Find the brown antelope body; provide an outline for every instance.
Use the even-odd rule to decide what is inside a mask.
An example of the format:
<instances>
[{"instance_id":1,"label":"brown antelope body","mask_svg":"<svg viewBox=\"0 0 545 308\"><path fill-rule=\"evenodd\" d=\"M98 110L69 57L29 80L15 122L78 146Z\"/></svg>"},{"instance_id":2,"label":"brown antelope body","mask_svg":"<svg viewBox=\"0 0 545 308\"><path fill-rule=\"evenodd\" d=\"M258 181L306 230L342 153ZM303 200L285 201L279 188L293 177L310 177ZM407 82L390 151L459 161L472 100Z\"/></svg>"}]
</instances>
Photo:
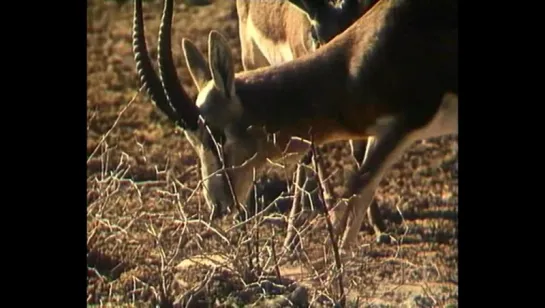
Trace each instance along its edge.
<instances>
[{"instance_id":1,"label":"brown antelope body","mask_svg":"<svg viewBox=\"0 0 545 308\"><path fill-rule=\"evenodd\" d=\"M318 46L325 44L352 24L368 8L378 0L344 0L335 6L326 0L317 1L307 0L238 0L236 4L239 21L239 32L241 43L241 49L242 63L245 70L250 70L271 65L276 65L286 62L315 51ZM367 148L364 142L351 140L350 143L352 152L358 166L364 162L373 144L374 139L370 136L367 141Z\"/></svg>"},{"instance_id":2,"label":"brown antelope body","mask_svg":"<svg viewBox=\"0 0 545 308\"><path fill-rule=\"evenodd\" d=\"M235 74L231 52L222 36L213 30L209 37L209 63L189 40L182 41L188 67L199 92L195 103L188 98L176 75L170 49L170 28L172 16L172 0L166 0L159 40L159 62L161 79L154 73L145 44L141 0L136 0L133 41L138 73L146 89L159 108L180 125L201 160L205 196L210 203L224 210L246 198L251 186L253 170L260 170L269 160L278 160L288 153L298 160L308 151L310 138L318 145L336 141L376 137L376 142L366 161L351 181L348 193L349 209L338 223L339 230L344 230L343 248L352 243L359 228L364 214L382 177L414 141L442 135L457 133L458 94L458 43L457 0L381 0L345 31L314 52L282 64Z\"/></svg>"},{"instance_id":3,"label":"brown antelope body","mask_svg":"<svg viewBox=\"0 0 545 308\"><path fill-rule=\"evenodd\" d=\"M367 0L360 6L360 0L344 0L335 6L329 1L289 0L237 0L236 5L239 22L239 33L241 44L241 53L242 63L245 70L251 70L272 65L277 65L303 56L315 51L318 46L325 44L348 27L361 16L364 11L377 1L375 0ZM352 154L358 166L364 162L373 144L374 138L368 137L367 142L350 140ZM386 238L381 236L384 227L377 205L374 201L369 208L368 213L369 221L375 231L378 242ZM326 184L326 194L331 197L330 192ZM299 167L297 172L302 173L304 168ZM302 175L297 175L296 179L302 179ZM301 181L297 186L303 186ZM309 161L308 157L303 161Z\"/></svg>"}]
</instances>

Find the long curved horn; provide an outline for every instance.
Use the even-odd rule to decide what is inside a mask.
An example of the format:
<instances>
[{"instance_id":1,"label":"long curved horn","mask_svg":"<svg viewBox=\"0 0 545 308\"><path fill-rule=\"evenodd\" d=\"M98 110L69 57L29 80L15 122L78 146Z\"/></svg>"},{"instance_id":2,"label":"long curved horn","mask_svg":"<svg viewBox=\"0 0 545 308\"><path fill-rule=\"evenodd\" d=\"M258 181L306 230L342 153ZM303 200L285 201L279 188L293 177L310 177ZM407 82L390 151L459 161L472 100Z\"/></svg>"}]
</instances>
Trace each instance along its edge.
<instances>
[{"instance_id":1,"label":"long curved horn","mask_svg":"<svg viewBox=\"0 0 545 308\"><path fill-rule=\"evenodd\" d=\"M173 60L171 49L171 35L173 11L173 0L165 0L163 13L159 32L158 55L159 70L162 83L166 94L174 108L183 118L185 128L193 130L197 129L198 118L200 113L198 109L184 90L178 77Z\"/></svg>"},{"instance_id":2,"label":"long curved horn","mask_svg":"<svg viewBox=\"0 0 545 308\"><path fill-rule=\"evenodd\" d=\"M159 79L153 68L147 49L144 30L142 8L142 0L135 0L133 24L133 51L136 63L136 68L140 81L153 101L159 109L167 115L170 120L176 123L180 120L180 116L170 104Z\"/></svg>"}]
</instances>

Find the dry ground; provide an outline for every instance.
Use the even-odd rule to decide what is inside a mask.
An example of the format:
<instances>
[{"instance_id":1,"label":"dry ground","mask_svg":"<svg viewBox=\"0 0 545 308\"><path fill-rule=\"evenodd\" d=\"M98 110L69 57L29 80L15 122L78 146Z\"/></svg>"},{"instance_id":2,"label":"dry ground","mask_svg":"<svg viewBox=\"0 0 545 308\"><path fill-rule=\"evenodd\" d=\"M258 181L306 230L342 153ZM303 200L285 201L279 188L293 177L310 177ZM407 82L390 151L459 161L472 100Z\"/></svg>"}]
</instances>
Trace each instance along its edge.
<instances>
[{"instance_id":1,"label":"dry ground","mask_svg":"<svg viewBox=\"0 0 545 308\"><path fill-rule=\"evenodd\" d=\"M197 159L183 135L155 109L146 95L139 93L131 44L133 3L119 5L114 2L93 0L88 2L87 67L88 77L87 207L88 249L88 305L135 306L146 307L153 303L168 306L177 301L192 302L194 307L219 306L231 307L254 303L264 306L272 305L271 299L282 299L281 293L296 301L313 301L312 306L328 305L328 296L335 299L338 293L336 281L324 276L313 280L297 276L295 272L304 268L312 273L323 273L319 265L314 272L308 265L322 257L325 251L331 256L327 234L317 229L304 238L306 254L291 263L292 268L282 267L280 280L274 275L256 277L247 261L249 248L232 240L229 244L216 235L201 239L196 235L204 230L208 212L200 193L191 195L199 180ZM348 294L348 305L365 307L435 307L456 306L458 290L457 207L458 200L456 138L449 137L415 144L383 182L377 197L389 231L399 242L390 245L374 243L374 236L367 226L360 231L359 248L345 264L344 284ZM208 32L217 28L228 38L237 64L236 69L241 70L236 10L232 0L217 0L208 6L190 7L176 0L173 40L175 65L186 89L195 93L181 53L181 38L186 37L194 41L202 52L206 52ZM333 173L332 182L339 194L347 169L353 166L349 158L347 144L341 143L325 147L327 173ZM261 258L270 257L272 239L278 252L285 230L283 226L264 224L257 230L252 222L252 243L258 243ZM156 42L162 2L144 3L147 40L152 57L156 57ZM214 253L229 261L224 268L218 268L213 274L208 266L184 267L188 259L205 252ZM284 179L286 172L272 169L268 174ZM222 229L228 229L233 221L228 217L221 222ZM253 260L253 268L267 267L263 260L258 264ZM277 300L276 305L288 305Z\"/></svg>"}]
</instances>

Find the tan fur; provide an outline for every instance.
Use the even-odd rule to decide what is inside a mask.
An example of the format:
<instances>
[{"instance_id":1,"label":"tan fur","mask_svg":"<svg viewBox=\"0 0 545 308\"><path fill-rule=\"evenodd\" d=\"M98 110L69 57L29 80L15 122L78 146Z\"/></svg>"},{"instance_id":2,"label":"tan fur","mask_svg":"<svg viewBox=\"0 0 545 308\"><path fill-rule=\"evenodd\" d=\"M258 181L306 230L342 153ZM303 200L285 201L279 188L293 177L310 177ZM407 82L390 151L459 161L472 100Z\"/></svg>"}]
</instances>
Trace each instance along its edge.
<instances>
[{"instance_id":1,"label":"tan fur","mask_svg":"<svg viewBox=\"0 0 545 308\"><path fill-rule=\"evenodd\" d=\"M275 84L273 90L263 89L258 100L241 100L247 111L255 101L255 109L261 113L254 117L265 120L262 124L266 125L270 133L278 130L279 140L287 140L283 135L290 136L294 135L309 139L308 128L311 127L316 143L320 144L351 139L366 139L369 135L366 130L379 117L393 112L388 105L362 103L362 97L353 96L346 86L355 80L356 70L362 63L360 54L364 54L363 50L370 50L374 48L375 34L382 27L385 9L368 13L359 22L337 37L325 47L311 54L305 54L280 66L275 66L237 73L237 92L242 87L251 87L256 84ZM312 104L295 104L290 100L291 92L296 92ZM312 114L312 117L305 118L304 114ZM381 5L387 5L389 1L383 1ZM293 120L285 120L293 116Z\"/></svg>"},{"instance_id":2,"label":"tan fur","mask_svg":"<svg viewBox=\"0 0 545 308\"><path fill-rule=\"evenodd\" d=\"M242 58L243 66L245 70L255 69L255 68L278 64L292 60L313 51L313 47L308 34L310 33L311 25L307 16L287 1L253 0L237 0L236 4L239 21L239 32L241 40Z\"/></svg>"}]
</instances>

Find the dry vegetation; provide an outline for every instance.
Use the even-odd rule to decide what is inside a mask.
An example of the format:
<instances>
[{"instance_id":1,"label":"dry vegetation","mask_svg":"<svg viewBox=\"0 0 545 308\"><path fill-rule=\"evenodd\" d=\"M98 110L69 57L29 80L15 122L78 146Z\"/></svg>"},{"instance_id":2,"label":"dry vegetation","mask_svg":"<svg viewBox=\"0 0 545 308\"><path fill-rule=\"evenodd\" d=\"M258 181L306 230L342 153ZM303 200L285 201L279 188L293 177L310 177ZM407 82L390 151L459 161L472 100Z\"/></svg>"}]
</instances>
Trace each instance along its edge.
<instances>
[{"instance_id":1,"label":"dry vegetation","mask_svg":"<svg viewBox=\"0 0 545 308\"><path fill-rule=\"evenodd\" d=\"M139 92L131 44L133 4L88 0L87 52L88 96L87 186L88 305L137 306L160 304L165 307L175 305L236 307L254 303L259 306L330 306L339 296L327 232L317 224L319 216L302 231L304 250L295 259L282 255L280 247L286 231L283 215L273 210L249 221L242 227L236 227L233 217L225 218L209 229L209 211L199 191L198 161L182 134L153 106L145 94ZM365 226L360 233L358 250L344 259L344 281L348 307L434 307L457 306L458 283L457 212L457 138L448 137L415 144L384 180L377 196L389 233L398 240L392 244L376 244L371 229ZM237 65L235 69L241 70L237 22L234 0L217 0L206 6L189 6L178 0L175 8L173 42L175 63L186 90L195 93L181 53L181 38L186 37L194 41L202 52L206 52L208 32L216 28L229 39ZM343 143L323 147L327 171L337 194L352 166L347 145ZM162 1L144 3L146 35L152 57L156 58L156 44ZM272 169L265 174L270 178L291 181L291 170ZM215 258L207 261L204 255Z\"/></svg>"}]
</instances>

